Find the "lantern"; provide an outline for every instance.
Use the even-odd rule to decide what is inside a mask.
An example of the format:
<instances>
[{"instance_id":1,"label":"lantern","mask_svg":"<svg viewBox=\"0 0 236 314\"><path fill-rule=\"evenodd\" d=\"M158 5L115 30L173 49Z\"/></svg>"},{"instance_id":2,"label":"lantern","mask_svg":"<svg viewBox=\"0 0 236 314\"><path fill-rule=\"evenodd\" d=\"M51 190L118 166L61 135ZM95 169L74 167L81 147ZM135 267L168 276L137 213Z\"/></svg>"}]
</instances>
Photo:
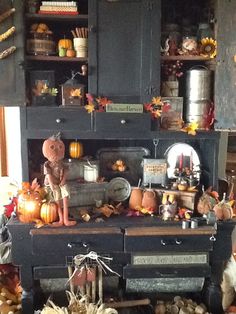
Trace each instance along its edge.
<instances>
[{"instance_id":1,"label":"lantern","mask_svg":"<svg viewBox=\"0 0 236 314\"><path fill-rule=\"evenodd\" d=\"M30 223L32 222L36 219L40 219L40 211L42 202L38 192L34 192L28 191L23 191L18 197L17 215L20 221L24 223Z\"/></svg>"},{"instance_id":2,"label":"lantern","mask_svg":"<svg viewBox=\"0 0 236 314\"><path fill-rule=\"evenodd\" d=\"M72 71L72 78L68 80L63 84L61 86L62 102L62 106L82 106L84 105L85 91L85 85L81 84L79 84L78 80L74 79L77 74L77 73L74 74Z\"/></svg>"}]
</instances>

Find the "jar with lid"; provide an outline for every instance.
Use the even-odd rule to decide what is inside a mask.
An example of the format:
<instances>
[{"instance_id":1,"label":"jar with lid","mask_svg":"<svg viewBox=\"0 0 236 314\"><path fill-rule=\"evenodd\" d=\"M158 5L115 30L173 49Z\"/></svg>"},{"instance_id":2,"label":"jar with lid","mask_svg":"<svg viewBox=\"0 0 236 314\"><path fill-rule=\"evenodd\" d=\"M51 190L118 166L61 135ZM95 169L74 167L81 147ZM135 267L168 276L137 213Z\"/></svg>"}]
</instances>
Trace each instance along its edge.
<instances>
[{"instance_id":1,"label":"jar with lid","mask_svg":"<svg viewBox=\"0 0 236 314\"><path fill-rule=\"evenodd\" d=\"M84 165L84 180L88 182L96 182L98 178L99 174L99 172L98 165L86 164L88 165Z\"/></svg>"},{"instance_id":2,"label":"jar with lid","mask_svg":"<svg viewBox=\"0 0 236 314\"><path fill-rule=\"evenodd\" d=\"M201 39L205 38L209 37L207 38L211 38L215 37L213 35L213 31L210 24L208 23L199 23L198 29L197 36L198 41L201 41Z\"/></svg>"},{"instance_id":3,"label":"jar with lid","mask_svg":"<svg viewBox=\"0 0 236 314\"><path fill-rule=\"evenodd\" d=\"M182 48L183 52L193 52L197 50L197 41L196 37L192 36L185 36L187 37L183 37L182 42Z\"/></svg>"}]
</instances>

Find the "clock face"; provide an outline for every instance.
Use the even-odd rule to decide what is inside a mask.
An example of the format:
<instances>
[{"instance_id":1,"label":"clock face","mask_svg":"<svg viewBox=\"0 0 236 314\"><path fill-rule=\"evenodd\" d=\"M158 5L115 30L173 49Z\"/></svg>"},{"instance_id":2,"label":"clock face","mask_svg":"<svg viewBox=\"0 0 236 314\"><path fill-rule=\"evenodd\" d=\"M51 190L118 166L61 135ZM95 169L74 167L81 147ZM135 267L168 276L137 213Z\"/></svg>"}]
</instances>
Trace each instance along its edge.
<instances>
[{"instance_id":1,"label":"clock face","mask_svg":"<svg viewBox=\"0 0 236 314\"><path fill-rule=\"evenodd\" d=\"M111 180L108 185L107 192L109 199L113 200L114 201L119 201L117 202L125 201L130 195L131 191L131 187L129 182L125 179L121 177L118 177Z\"/></svg>"}]
</instances>

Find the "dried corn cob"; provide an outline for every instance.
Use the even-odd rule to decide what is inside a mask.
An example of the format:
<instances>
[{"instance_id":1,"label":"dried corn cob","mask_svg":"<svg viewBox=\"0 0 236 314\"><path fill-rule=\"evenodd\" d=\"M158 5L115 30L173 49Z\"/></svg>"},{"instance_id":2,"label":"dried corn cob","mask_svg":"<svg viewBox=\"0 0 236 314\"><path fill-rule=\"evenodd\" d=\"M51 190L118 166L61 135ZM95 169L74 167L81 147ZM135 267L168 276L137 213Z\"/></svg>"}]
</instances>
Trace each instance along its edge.
<instances>
[{"instance_id":1,"label":"dried corn cob","mask_svg":"<svg viewBox=\"0 0 236 314\"><path fill-rule=\"evenodd\" d=\"M7 49L1 52L0 53L0 59L3 59L7 57L11 54L16 50L16 47L14 46L12 46L8 48Z\"/></svg>"},{"instance_id":2,"label":"dried corn cob","mask_svg":"<svg viewBox=\"0 0 236 314\"><path fill-rule=\"evenodd\" d=\"M10 28L7 30L7 31L0 35L0 42L4 41L5 40L9 37L14 34L16 28L14 26Z\"/></svg>"},{"instance_id":3,"label":"dried corn cob","mask_svg":"<svg viewBox=\"0 0 236 314\"><path fill-rule=\"evenodd\" d=\"M15 8L12 8L2 14L0 16L0 23L10 16L15 12Z\"/></svg>"}]
</instances>

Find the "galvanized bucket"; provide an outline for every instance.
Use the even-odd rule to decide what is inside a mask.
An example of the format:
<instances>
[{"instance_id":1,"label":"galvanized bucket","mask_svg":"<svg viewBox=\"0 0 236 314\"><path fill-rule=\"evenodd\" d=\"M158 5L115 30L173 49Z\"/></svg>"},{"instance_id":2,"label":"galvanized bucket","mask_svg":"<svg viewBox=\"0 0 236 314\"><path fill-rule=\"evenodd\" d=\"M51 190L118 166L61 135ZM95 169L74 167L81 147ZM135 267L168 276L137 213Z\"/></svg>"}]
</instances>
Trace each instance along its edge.
<instances>
[{"instance_id":1,"label":"galvanized bucket","mask_svg":"<svg viewBox=\"0 0 236 314\"><path fill-rule=\"evenodd\" d=\"M187 100L186 103L186 121L187 123L196 122L198 123L198 128L205 128L209 126L206 124L210 123L207 121L208 115L212 106L211 102L209 100L197 101L193 101Z\"/></svg>"},{"instance_id":2,"label":"galvanized bucket","mask_svg":"<svg viewBox=\"0 0 236 314\"><path fill-rule=\"evenodd\" d=\"M206 68L202 66L198 66L198 68L194 67L190 69L190 70L186 72L186 99L192 101L210 100L211 98L211 93L212 71L211 71Z\"/></svg>"}]
</instances>

